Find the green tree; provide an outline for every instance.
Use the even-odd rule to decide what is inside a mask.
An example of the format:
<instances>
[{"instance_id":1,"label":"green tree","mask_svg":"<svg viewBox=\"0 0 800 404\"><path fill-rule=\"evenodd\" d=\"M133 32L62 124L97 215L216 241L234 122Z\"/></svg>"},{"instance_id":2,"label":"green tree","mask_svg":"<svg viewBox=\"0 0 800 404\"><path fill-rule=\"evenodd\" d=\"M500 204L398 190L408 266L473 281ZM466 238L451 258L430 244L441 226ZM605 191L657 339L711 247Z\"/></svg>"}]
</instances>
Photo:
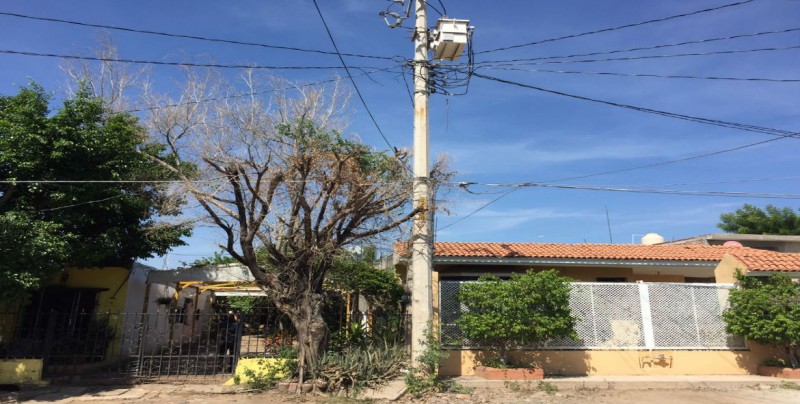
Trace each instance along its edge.
<instances>
[{"instance_id":1,"label":"green tree","mask_svg":"<svg viewBox=\"0 0 800 404\"><path fill-rule=\"evenodd\" d=\"M800 235L800 216L788 207L779 208L768 204L764 210L752 205L746 204L742 208L730 213L725 213L720 216L720 221L717 226L725 232L743 234L761 234L784 235Z\"/></svg>"},{"instance_id":2,"label":"green tree","mask_svg":"<svg viewBox=\"0 0 800 404\"><path fill-rule=\"evenodd\" d=\"M348 252L340 252L335 260L328 278L331 288L351 292L355 297L362 296L370 303L379 307L390 309L396 307L405 291L394 273L378 269L378 262L375 247L364 247L360 253Z\"/></svg>"},{"instance_id":3,"label":"green tree","mask_svg":"<svg viewBox=\"0 0 800 404\"><path fill-rule=\"evenodd\" d=\"M793 282L791 278L783 274L774 274L767 277L749 277L741 273L737 273L738 288L731 290L729 298L730 307L723 312L723 318L727 325L727 332L760 343L783 348L793 368L800 366L800 285Z\"/></svg>"},{"instance_id":4,"label":"green tree","mask_svg":"<svg viewBox=\"0 0 800 404\"><path fill-rule=\"evenodd\" d=\"M508 351L517 347L538 346L550 339L566 337L577 338L574 328L577 319L571 314L569 305L570 287L567 278L560 276L556 270L537 272L529 269L525 274L512 274L510 279L505 280L493 275L483 275L477 282L463 284L458 296L460 303L466 306L468 311L457 320L457 324L468 338L484 341L494 350L502 364L508 364Z\"/></svg>"},{"instance_id":5,"label":"green tree","mask_svg":"<svg viewBox=\"0 0 800 404\"><path fill-rule=\"evenodd\" d=\"M133 116L110 112L99 99L81 90L53 114L49 109L49 97L40 86L33 84L13 96L0 96L0 217L3 223L0 245L4 252L0 258L0 279L15 286L15 291L7 290L3 292L19 295L19 288L28 289L39 284L41 280L68 266L96 266L109 265L129 267L135 259L165 253L170 247L182 244L181 237L189 234L189 228L161 223L157 220L178 213L176 209L180 201L168 198L161 180L170 180L174 176L151 158L162 154L164 146L145 142L144 132Z\"/></svg>"}]
</instances>

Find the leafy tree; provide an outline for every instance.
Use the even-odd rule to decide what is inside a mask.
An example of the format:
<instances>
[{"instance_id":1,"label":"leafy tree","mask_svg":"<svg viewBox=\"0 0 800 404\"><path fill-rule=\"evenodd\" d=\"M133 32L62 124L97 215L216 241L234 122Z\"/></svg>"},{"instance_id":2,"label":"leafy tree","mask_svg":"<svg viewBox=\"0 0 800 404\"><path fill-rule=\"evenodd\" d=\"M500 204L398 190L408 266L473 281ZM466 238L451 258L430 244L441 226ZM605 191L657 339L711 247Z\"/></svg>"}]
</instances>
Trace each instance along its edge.
<instances>
[{"instance_id":1,"label":"leafy tree","mask_svg":"<svg viewBox=\"0 0 800 404\"><path fill-rule=\"evenodd\" d=\"M568 279L560 276L556 270L537 272L529 269L525 274L512 274L511 279L505 280L493 275L483 275L477 282L463 284L457 299L469 309L457 320L457 324L468 338L484 341L496 352L501 364L508 364L508 351L517 347L538 346L550 339L566 337L571 338L577 337L574 327L577 320L571 313L569 305L570 289Z\"/></svg>"},{"instance_id":2,"label":"leafy tree","mask_svg":"<svg viewBox=\"0 0 800 404\"><path fill-rule=\"evenodd\" d=\"M793 368L800 368L800 285L793 282L791 278L783 274L774 274L767 277L749 277L739 272L737 276L738 288L731 290L729 297L730 307L723 312L723 318L727 325L727 332L760 343L779 347L784 350Z\"/></svg>"},{"instance_id":3,"label":"leafy tree","mask_svg":"<svg viewBox=\"0 0 800 404\"><path fill-rule=\"evenodd\" d=\"M169 146L170 157L178 162L195 164L199 171L192 173L173 165L174 172L184 180L185 192L194 197L204 211L207 219L226 234L220 246L236 260L247 267L278 309L289 317L298 335L300 370L314 367L323 351L328 331L322 314L325 298L322 284L334 266L336 254L346 246L365 242L412 220L422 209L410 209L411 179L405 161L391 153L377 151L353 137L343 135L344 125L341 116L343 96L336 87L329 93L317 89L299 88L295 98L274 87L271 102L264 102L258 97L227 99L222 103L183 104L173 101L154 111L150 124L153 135ZM195 78L187 84L182 99L191 100L220 98L212 90L227 86ZM250 80L248 90L254 94L268 92L253 90L258 87ZM434 179L442 177L437 169L433 174ZM278 87L286 87L285 83L277 82Z\"/></svg>"},{"instance_id":4,"label":"leafy tree","mask_svg":"<svg viewBox=\"0 0 800 404\"><path fill-rule=\"evenodd\" d=\"M720 216L720 221L717 226L725 232L743 234L761 234L784 235L800 235L800 216L788 207L779 208L768 204L764 210L752 205L746 204L742 208L730 213L725 213Z\"/></svg>"},{"instance_id":5,"label":"leafy tree","mask_svg":"<svg viewBox=\"0 0 800 404\"><path fill-rule=\"evenodd\" d=\"M49 98L40 86L33 84L13 96L0 96L0 219L3 223L0 242L0 279L15 290L3 288L5 292L20 296L20 290L35 287L42 280L68 265L83 266L111 265L129 267L135 259L165 253L170 247L183 244L180 238L190 233L187 227L157 223L157 219L178 213L172 200L168 200L164 185L148 181L173 180L173 175L150 158L161 154L164 146L145 142L143 130L133 116L110 112L99 99L81 90L52 115L49 109ZM149 182L114 182L112 181L141 181Z\"/></svg>"},{"instance_id":6,"label":"leafy tree","mask_svg":"<svg viewBox=\"0 0 800 404\"><path fill-rule=\"evenodd\" d=\"M331 288L348 291L357 297L362 296L370 303L382 308L395 308L400 302L401 297L406 292L394 274L377 268L376 249L372 247L365 247L361 253L341 252L335 260L328 278Z\"/></svg>"}]
</instances>

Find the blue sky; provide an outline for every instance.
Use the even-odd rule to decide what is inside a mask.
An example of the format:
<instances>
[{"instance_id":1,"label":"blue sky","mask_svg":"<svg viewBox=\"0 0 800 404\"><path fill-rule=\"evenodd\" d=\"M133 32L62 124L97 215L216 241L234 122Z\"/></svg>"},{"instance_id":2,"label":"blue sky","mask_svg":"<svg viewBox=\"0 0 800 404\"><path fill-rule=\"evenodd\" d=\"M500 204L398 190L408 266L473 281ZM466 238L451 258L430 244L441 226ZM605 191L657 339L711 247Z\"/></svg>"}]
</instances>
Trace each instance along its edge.
<instances>
[{"instance_id":1,"label":"blue sky","mask_svg":"<svg viewBox=\"0 0 800 404\"><path fill-rule=\"evenodd\" d=\"M431 100L431 154L448 153L459 181L483 183L542 182L664 162L755 143L774 136L695 123L563 97L473 77L467 95L447 97L436 93ZM609 51L800 27L800 0L760 0L693 16L504 51L482 53L496 48L623 25L733 3L729 1L508 1L442 0L450 17L472 20L477 63ZM518 70L499 70L496 62L479 68L477 73L566 93L676 113L792 131L800 131L800 82L781 82L637 77L532 71L539 70L708 77L800 79L800 49L613 61L506 66ZM437 241L609 242L606 208L614 243L629 243L647 232L657 232L671 240L715 231L719 215L747 204L798 207L797 200L668 195L539 188L521 188L463 220L459 220L510 189L473 185L470 193L457 190L447 196L451 215L439 215ZM311 0L271 1L193 1L81 2L47 1L3 2L1 12L331 51L332 47ZM789 138L714 156L655 167L561 182L573 185L786 194L799 193L800 140ZM153 60L305 66L339 66L336 56L250 47L109 31L123 58ZM319 0L320 6L342 52L410 58L413 50L408 29L388 29L377 13L387 8L389 1ZM0 50L91 55L100 30L89 28L0 16ZM396 71L355 78L369 106L392 146L411 147L412 106L402 77ZM34 79L61 98L65 81L59 59L0 54L0 94L13 94L18 86ZM800 46L800 31L790 32L572 60ZM218 237L212 229L198 229L188 246L175 249L166 266L212 254ZM357 98L350 103L349 132L380 149L386 147ZM153 66L149 72L157 90L170 92L179 76L176 68ZM278 72L291 79L311 82L333 78L336 70ZM395 62L349 57L348 65L387 67ZM157 257L146 262L161 268L166 260ZM432 25L438 15L432 9L428 16ZM225 71L232 78L241 72Z\"/></svg>"}]
</instances>

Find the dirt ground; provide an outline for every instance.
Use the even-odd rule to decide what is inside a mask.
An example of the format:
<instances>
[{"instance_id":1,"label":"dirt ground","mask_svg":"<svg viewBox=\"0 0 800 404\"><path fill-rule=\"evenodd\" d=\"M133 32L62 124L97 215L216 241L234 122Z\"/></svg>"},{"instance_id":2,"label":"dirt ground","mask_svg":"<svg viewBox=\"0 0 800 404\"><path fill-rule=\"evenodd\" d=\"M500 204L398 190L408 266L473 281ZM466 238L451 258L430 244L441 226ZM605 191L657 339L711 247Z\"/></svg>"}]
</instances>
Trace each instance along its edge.
<instances>
[{"instance_id":1,"label":"dirt ground","mask_svg":"<svg viewBox=\"0 0 800 404\"><path fill-rule=\"evenodd\" d=\"M477 388L468 393L454 393L440 394L419 399L404 397L396 402L403 403L449 404L465 403L550 403L555 404L578 403L636 403L661 404L694 403L704 404L709 403L742 404L760 403L769 404L800 404L800 389L792 389L800 385L795 384L784 387L771 386L754 386L730 389L634 390L597 389L559 390L547 392L524 386L509 386L497 388ZM300 396L272 391L258 393L244 392L223 394L183 392L179 394L148 394L133 401L140 403L288 403L323 403L338 404L360 402L390 403L387 401L371 401L341 397L317 396L308 395ZM79 397L73 397L54 401L75 403L86 402ZM94 404L125 402L121 400L106 401L95 398L90 401Z\"/></svg>"}]
</instances>

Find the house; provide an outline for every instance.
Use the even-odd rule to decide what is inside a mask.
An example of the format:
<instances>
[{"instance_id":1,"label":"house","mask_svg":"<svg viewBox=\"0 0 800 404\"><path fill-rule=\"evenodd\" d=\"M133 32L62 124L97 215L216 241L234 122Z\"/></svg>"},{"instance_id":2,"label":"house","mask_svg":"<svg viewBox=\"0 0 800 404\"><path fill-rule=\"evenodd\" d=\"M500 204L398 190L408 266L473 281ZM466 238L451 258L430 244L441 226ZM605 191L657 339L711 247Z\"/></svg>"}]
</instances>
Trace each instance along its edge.
<instances>
[{"instance_id":1,"label":"house","mask_svg":"<svg viewBox=\"0 0 800 404\"><path fill-rule=\"evenodd\" d=\"M743 246L758 249L780 252L791 253L800 253L800 236L784 235L732 234L734 233L716 233L696 236L688 238L665 242L662 244L677 245L689 245L693 244L704 245L728 245L737 243Z\"/></svg>"},{"instance_id":2,"label":"house","mask_svg":"<svg viewBox=\"0 0 800 404\"><path fill-rule=\"evenodd\" d=\"M434 318L443 346L449 349L449 357L442 364L440 371L442 375L471 375L481 350L480 341L470 341L462 336L456 320L464 309L457 301L458 291L462 283L474 281L482 274L490 273L502 277L529 269L538 270L554 269L574 280L570 305L578 319L579 341L552 341L542 349L517 351L518 358L537 361L548 375L622 374L754 374L758 365L775 354L768 348L727 335L721 316L737 269L753 277L782 271L794 277L800 277L800 254L788 254L742 247L698 245L630 245L437 242L434 248L432 281ZM407 263L404 259L395 259L395 268L409 283Z\"/></svg>"},{"instance_id":3,"label":"house","mask_svg":"<svg viewBox=\"0 0 800 404\"><path fill-rule=\"evenodd\" d=\"M24 363L26 367L39 369L45 374L76 373L86 368L99 366L118 356L119 352L129 349L128 344L133 339L128 326L134 321L126 313L139 311L143 303L147 274L154 269L135 262L131 269L119 267L85 268L70 268L57 275L47 284L31 296L28 305L7 308L6 312L0 314L0 361Z\"/></svg>"}]
</instances>

